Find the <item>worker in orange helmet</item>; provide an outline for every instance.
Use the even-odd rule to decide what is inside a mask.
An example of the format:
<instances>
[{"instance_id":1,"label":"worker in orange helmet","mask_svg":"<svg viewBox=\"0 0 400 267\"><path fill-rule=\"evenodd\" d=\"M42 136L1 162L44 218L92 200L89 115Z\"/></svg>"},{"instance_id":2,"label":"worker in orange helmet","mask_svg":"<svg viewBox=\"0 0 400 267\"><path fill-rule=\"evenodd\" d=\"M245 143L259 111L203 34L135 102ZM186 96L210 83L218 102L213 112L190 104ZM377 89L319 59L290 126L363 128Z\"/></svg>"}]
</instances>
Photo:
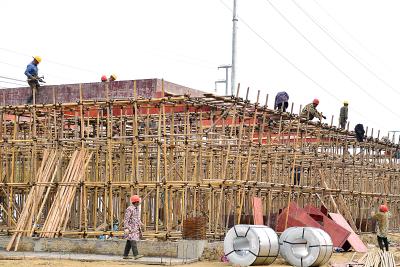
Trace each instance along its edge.
<instances>
[{"instance_id":1,"label":"worker in orange helmet","mask_svg":"<svg viewBox=\"0 0 400 267\"><path fill-rule=\"evenodd\" d=\"M106 75L102 75L101 78L101 82L107 82L107 78Z\"/></svg>"},{"instance_id":2,"label":"worker in orange helmet","mask_svg":"<svg viewBox=\"0 0 400 267\"><path fill-rule=\"evenodd\" d=\"M142 223L140 219L140 215L139 206L142 199L137 195L133 195L130 199L131 205L127 208L125 212L124 225L124 236L127 240L124 252L123 259L130 259L129 254L130 249L132 248L134 259L137 259L144 256L138 254L137 243L135 243L141 239L142 233L141 227Z\"/></svg>"},{"instance_id":3,"label":"worker in orange helmet","mask_svg":"<svg viewBox=\"0 0 400 267\"><path fill-rule=\"evenodd\" d=\"M389 250L389 245L387 237L388 231L389 218L391 217L391 214L388 209L387 205L383 205L385 204L379 206L379 212L375 214L374 210L371 213L372 218L376 220L378 225L377 232L377 236L378 244L381 250L384 250L384 247L388 252Z\"/></svg>"},{"instance_id":4,"label":"worker in orange helmet","mask_svg":"<svg viewBox=\"0 0 400 267\"><path fill-rule=\"evenodd\" d=\"M326 118L322 113L317 111L316 107L319 105L319 101L318 99L314 99L312 103L307 104L303 109L301 113L301 116L308 119L308 120L312 120L316 117L321 120L322 120L322 118L326 119Z\"/></svg>"}]
</instances>

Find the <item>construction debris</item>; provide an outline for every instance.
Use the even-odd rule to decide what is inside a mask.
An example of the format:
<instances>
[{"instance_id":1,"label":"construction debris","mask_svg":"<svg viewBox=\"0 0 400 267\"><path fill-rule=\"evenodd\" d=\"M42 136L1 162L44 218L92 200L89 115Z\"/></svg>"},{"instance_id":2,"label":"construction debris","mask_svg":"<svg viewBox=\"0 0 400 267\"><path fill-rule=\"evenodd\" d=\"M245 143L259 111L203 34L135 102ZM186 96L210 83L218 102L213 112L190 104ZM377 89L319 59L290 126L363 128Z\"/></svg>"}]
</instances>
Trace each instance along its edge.
<instances>
[{"instance_id":1,"label":"construction debris","mask_svg":"<svg viewBox=\"0 0 400 267\"><path fill-rule=\"evenodd\" d=\"M374 250L364 254L362 258L361 258L356 262L361 263L363 263L365 267L394 267L396 266L395 259L393 253L380 250Z\"/></svg>"}]
</instances>

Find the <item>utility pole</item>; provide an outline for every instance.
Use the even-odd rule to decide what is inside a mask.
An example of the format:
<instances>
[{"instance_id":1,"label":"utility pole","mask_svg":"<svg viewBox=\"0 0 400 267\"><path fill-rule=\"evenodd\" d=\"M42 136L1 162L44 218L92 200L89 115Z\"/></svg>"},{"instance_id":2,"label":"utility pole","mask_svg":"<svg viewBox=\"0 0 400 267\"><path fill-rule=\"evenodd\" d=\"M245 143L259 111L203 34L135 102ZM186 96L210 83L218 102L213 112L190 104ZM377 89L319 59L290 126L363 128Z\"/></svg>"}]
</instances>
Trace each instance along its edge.
<instances>
[{"instance_id":1,"label":"utility pole","mask_svg":"<svg viewBox=\"0 0 400 267\"><path fill-rule=\"evenodd\" d=\"M233 0L233 17L232 21L233 21L232 41L232 60L231 69L232 67L231 74L231 94L235 96L236 84L236 63L237 35L237 20L238 22L237 13L237 0Z\"/></svg>"},{"instance_id":2,"label":"utility pole","mask_svg":"<svg viewBox=\"0 0 400 267\"><path fill-rule=\"evenodd\" d=\"M225 69L225 80L221 80L215 82L217 83L225 83L225 95L228 95L228 77L229 77L228 73L229 69L233 66L229 65L222 65L218 67L218 71L220 69Z\"/></svg>"}]
</instances>

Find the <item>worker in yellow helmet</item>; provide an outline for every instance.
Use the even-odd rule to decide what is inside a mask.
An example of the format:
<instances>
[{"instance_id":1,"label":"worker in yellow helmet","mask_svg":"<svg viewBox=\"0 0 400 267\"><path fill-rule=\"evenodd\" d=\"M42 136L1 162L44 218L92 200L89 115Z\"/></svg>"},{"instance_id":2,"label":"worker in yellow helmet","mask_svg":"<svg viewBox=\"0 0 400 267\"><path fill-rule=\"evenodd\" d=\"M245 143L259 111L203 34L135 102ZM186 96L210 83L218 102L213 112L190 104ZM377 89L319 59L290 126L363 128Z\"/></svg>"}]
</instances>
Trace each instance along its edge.
<instances>
[{"instance_id":1,"label":"worker in yellow helmet","mask_svg":"<svg viewBox=\"0 0 400 267\"><path fill-rule=\"evenodd\" d=\"M117 78L118 77L114 74L111 74L109 78L110 83L111 82L116 80Z\"/></svg>"},{"instance_id":2,"label":"worker in yellow helmet","mask_svg":"<svg viewBox=\"0 0 400 267\"><path fill-rule=\"evenodd\" d=\"M345 129L347 123L348 115L348 101L344 101L343 104L343 105L340 110L339 122L340 126L341 129Z\"/></svg>"},{"instance_id":3,"label":"worker in yellow helmet","mask_svg":"<svg viewBox=\"0 0 400 267\"><path fill-rule=\"evenodd\" d=\"M43 79L38 76L38 65L42 60L40 56L35 56L34 55L33 60L30 64L28 64L24 74L27 76L27 81L32 91L32 96L28 99L28 103L32 103L33 97L36 92L38 87L40 87L39 81L40 82L44 82Z\"/></svg>"}]
</instances>

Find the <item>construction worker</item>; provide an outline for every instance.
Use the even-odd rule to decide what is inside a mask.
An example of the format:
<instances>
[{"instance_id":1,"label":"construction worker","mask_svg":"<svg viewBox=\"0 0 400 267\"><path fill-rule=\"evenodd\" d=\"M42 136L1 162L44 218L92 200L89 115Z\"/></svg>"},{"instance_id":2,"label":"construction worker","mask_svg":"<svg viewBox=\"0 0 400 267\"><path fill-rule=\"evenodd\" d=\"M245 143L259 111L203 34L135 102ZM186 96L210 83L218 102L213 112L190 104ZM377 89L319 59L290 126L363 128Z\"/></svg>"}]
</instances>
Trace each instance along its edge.
<instances>
[{"instance_id":1,"label":"construction worker","mask_svg":"<svg viewBox=\"0 0 400 267\"><path fill-rule=\"evenodd\" d=\"M109 78L110 83L111 82L116 80L117 78L118 77L114 74L111 74Z\"/></svg>"},{"instance_id":2,"label":"construction worker","mask_svg":"<svg viewBox=\"0 0 400 267\"><path fill-rule=\"evenodd\" d=\"M102 75L101 78L101 82L107 82L108 81L106 75Z\"/></svg>"},{"instance_id":3,"label":"construction worker","mask_svg":"<svg viewBox=\"0 0 400 267\"><path fill-rule=\"evenodd\" d=\"M343 105L340 110L339 122L340 126L341 129L345 129L348 117L348 101L344 101L343 104Z\"/></svg>"},{"instance_id":4,"label":"construction worker","mask_svg":"<svg viewBox=\"0 0 400 267\"><path fill-rule=\"evenodd\" d=\"M363 141L365 137L365 132L363 124L357 124L355 127L354 131L355 131L356 138L358 142L363 142Z\"/></svg>"},{"instance_id":5,"label":"construction worker","mask_svg":"<svg viewBox=\"0 0 400 267\"><path fill-rule=\"evenodd\" d=\"M27 81L31 89L32 93L29 99L28 98L28 103L32 103L33 97L35 93L36 95L37 88L40 86L39 81L43 82L43 80L42 79L38 77L38 65L42 60L40 56L33 56L33 61L29 64L27 66L24 74L27 76Z\"/></svg>"},{"instance_id":6,"label":"construction worker","mask_svg":"<svg viewBox=\"0 0 400 267\"><path fill-rule=\"evenodd\" d=\"M125 237L127 240L124 252L123 259L130 259L129 254L130 249L132 248L133 255L135 260L143 256L138 254L137 243L135 242L139 241L142 235L141 227L142 223L140 219L140 214L139 207L141 200L138 195L133 195L130 199L131 205L126 209L124 221L124 229Z\"/></svg>"},{"instance_id":7,"label":"construction worker","mask_svg":"<svg viewBox=\"0 0 400 267\"><path fill-rule=\"evenodd\" d=\"M322 113L317 111L316 107L319 105L319 101L318 99L314 99L312 103L306 105L303 109L301 113L301 116L308 119L308 120L312 120L316 117L321 120L322 120L322 118L326 119L326 118Z\"/></svg>"},{"instance_id":8,"label":"construction worker","mask_svg":"<svg viewBox=\"0 0 400 267\"><path fill-rule=\"evenodd\" d=\"M280 91L282 92L278 92L275 98L274 109L281 110L282 112L286 112L287 107L288 109L288 105L289 95L284 91Z\"/></svg>"},{"instance_id":9,"label":"construction worker","mask_svg":"<svg viewBox=\"0 0 400 267\"><path fill-rule=\"evenodd\" d=\"M381 250L384 250L384 247L388 252L389 250L389 245L387 237L388 231L389 218L391 217L391 213L388 211L388 207L385 205L380 205L379 208L379 212L375 214L372 210L371 214L372 218L376 220L378 225L377 232L377 236L378 244Z\"/></svg>"}]
</instances>

